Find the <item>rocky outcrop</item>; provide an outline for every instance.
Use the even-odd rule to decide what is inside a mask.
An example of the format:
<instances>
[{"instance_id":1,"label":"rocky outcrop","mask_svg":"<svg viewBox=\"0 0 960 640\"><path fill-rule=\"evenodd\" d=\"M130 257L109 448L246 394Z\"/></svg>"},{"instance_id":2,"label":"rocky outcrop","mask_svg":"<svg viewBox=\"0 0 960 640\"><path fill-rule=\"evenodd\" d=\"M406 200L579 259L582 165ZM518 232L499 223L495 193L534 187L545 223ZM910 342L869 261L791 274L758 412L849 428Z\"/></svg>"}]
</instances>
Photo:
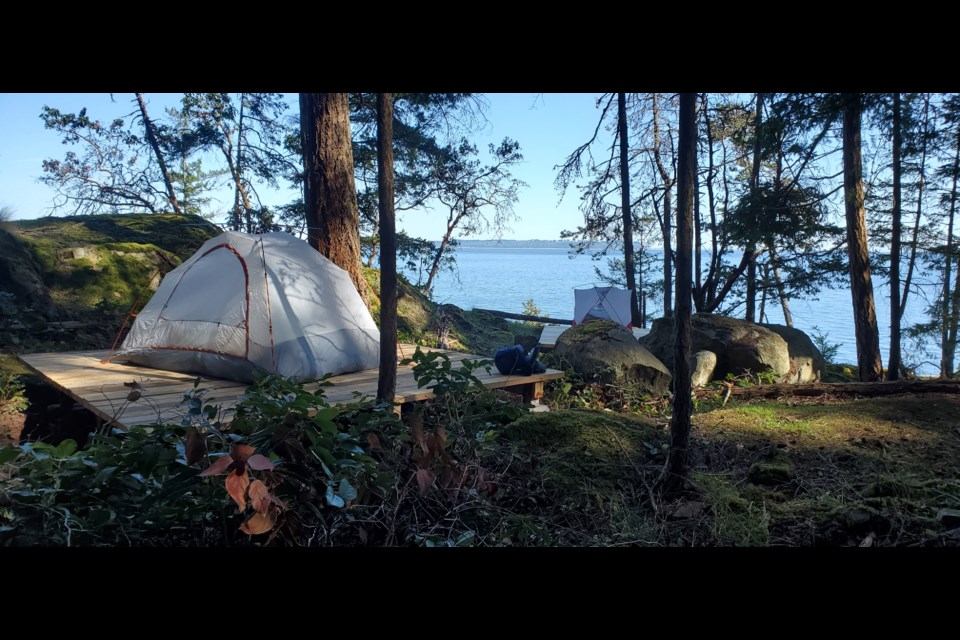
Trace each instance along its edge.
<instances>
[{"instance_id":1,"label":"rocky outcrop","mask_svg":"<svg viewBox=\"0 0 960 640\"><path fill-rule=\"evenodd\" d=\"M769 372L782 377L790 372L790 357L787 343L781 336L764 327L741 320L713 314L695 314L692 318L692 352L709 351L715 353L717 362L711 379L722 379L729 373L739 375L747 371L755 373ZM639 342L671 370L673 369L674 319L662 318L654 321L650 333Z\"/></svg>"},{"instance_id":2,"label":"rocky outcrop","mask_svg":"<svg viewBox=\"0 0 960 640\"><path fill-rule=\"evenodd\" d=\"M787 342L790 362L790 370L782 381L796 383L811 383L820 381L826 366L824 357L807 334L796 328L773 324L763 324L762 326L782 337Z\"/></svg>"},{"instance_id":3,"label":"rocky outcrop","mask_svg":"<svg viewBox=\"0 0 960 640\"><path fill-rule=\"evenodd\" d=\"M563 368L568 366L588 380L604 384L635 385L645 392L655 396L669 393L671 374L667 367L646 348L639 344L630 331L616 323L604 320L591 320L566 331L557 339L556 346L550 355L552 366Z\"/></svg>"}]
</instances>

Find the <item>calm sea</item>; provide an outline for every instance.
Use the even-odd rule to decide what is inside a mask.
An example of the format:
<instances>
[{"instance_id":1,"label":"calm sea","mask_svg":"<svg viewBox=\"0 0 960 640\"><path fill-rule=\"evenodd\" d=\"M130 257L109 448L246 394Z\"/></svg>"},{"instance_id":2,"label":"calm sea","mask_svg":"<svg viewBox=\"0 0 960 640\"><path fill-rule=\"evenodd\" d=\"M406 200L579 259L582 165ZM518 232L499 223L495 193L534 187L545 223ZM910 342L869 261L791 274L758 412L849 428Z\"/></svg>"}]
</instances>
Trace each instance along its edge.
<instances>
[{"instance_id":1,"label":"calm sea","mask_svg":"<svg viewBox=\"0 0 960 640\"><path fill-rule=\"evenodd\" d=\"M569 319L573 318L574 302L573 289L599 284L594 271L596 265L606 271L606 261L595 262L588 254L571 258L566 250L560 248L457 247L457 273L443 272L438 275L433 294L435 301L453 304L465 309L482 308L522 313L525 301L532 299L541 312L552 317ZM796 327L809 333L816 327L828 337L828 342L840 344L837 361L855 363L856 357L851 295L849 289L824 289L815 300L791 300L791 309ZM887 284L875 279L874 284L883 361L887 362L889 333L889 294ZM903 348L905 363L919 365L917 373L936 374L937 370L933 363L921 364L925 357L905 338ZM902 326L925 321L924 310L928 303L923 297L912 295ZM768 322L783 324L782 312L778 301L767 301ZM648 316L659 317L662 311L648 302ZM412 282L417 282L417 273L405 272Z\"/></svg>"}]
</instances>

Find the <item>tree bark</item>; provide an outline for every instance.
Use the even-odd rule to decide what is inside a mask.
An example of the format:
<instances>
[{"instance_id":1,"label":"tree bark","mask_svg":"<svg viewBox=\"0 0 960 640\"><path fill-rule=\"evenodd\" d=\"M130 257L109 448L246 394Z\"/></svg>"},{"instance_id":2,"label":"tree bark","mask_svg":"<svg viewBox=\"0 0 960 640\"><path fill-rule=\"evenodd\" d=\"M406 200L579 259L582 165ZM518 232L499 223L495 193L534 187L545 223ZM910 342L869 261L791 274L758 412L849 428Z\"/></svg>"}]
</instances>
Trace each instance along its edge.
<instances>
[{"instance_id":1,"label":"tree bark","mask_svg":"<svg viewBox=\"0 0 960 640\"><path fill-rule=\"evenodd\" d=\"M354 167L347 95L343 93L300 93L301 131L304 160L304 198L309 243L323 255L348 272L363 300L369 306L368 289L360 267L359 216L354 177Z\"/></svg>"},{"instance_id":2,"label":"tree bark","mask_svg":"<svg viewBox=\"0 0 960 640\"><path fill-rule=\"evenodd\" d=\"M901 93L893 93L892 171L893 177L891 246L890 267L890 346L887 374L887 379L893 381L898 379L901 366L900 278L902 221L901 210L902 137L901 126Z\"/></svg>"},{"instance_id":3,"label":"tree bark","mask_svg":"<svg viewBox=\"0 0 960 640\"><path fill-rule=\"evenodd\" d=\"M392 403L395 395L397 368L397 284L393 149L393 99L391 93L377 93L378 196L379 206L381 286L380 299L380 360L377 395L377 401Z\"/></svg>"},{"instance_id":4,"label":"tree bark","mask_svg":"<svg viewBox=\"0 0 960 640\"><path fill-rule=\"evenodd\" d=\"M686 475L692 407L692 385L690 365L691 346L692 278L692 226L694 194L697 167L695 93L681 93L679 99L678 199L676 270L675 335L672 410L669 454L663 478L663 486L667 492L674 491L680 488Z\"/></svg>"},{"instance_id":5,"label":"tree bark","mask_svg":"<svg viewBox=\"0 0 960 640\"><path fill-rule=\"evenodd\" d=\"M619 138L622 222L624 261L626 273L626 282L627 288L630 292L631 306L631 321L633 325L640 326L642 322L638 304L638 295L636 279L636 270L633 240L633 225L630 194L628 154L628 143L625 93L618 93L618 134Z\"/></svg>"},{"instance_id":6,"label":"tree bark","mask_svg":"<svg viewBox=\"0 0 960 640\"><path fill-rule=\"evenodd\" d=\"M154 153L157 161L160 168L168 199L176 214L182 214L182 209L176 196L163 153L159 146L153 121L149 117L142 93L135 93L142 119L147 141Z\"/></svg>"},{"instance_id":7,"label":"tree bark","mask_svg":"<svg viewBox=\"0 0 960 640\"><path fill-rule=\"evenodd\" d=\"M843 165L847 242L859 370L861 381L875 381L882 379L882 365L869 258L862 175L861 134L862 95L849 93L845 98L843 114Z\"/></svg>"}]
</instances>

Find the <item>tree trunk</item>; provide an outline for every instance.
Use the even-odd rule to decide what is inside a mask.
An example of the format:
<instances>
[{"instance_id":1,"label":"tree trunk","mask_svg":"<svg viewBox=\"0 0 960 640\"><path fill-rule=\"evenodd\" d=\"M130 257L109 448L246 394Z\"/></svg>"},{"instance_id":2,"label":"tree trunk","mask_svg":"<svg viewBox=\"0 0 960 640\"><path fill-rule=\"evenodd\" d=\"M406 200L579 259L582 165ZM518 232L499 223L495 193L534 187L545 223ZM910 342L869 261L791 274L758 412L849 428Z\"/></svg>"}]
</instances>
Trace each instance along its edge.
<instances>
[{"instance_id":1,"label":"tree trunk","mask_svg":"<svg viewBox=\"0 0 960 640\"><path fill-rule=\"evenodd\" d=\"M673 184L673 179L663 163L660 151L660 126L659 95L654 93L652 97L653 135L653 149L656 166L664 186L662 225L663 239L663 266L664 274L663 295L664 317L669 317L673 315L672 304L673 289L672 284L672 249L671 192Z\"/></svg>"},{"instance_id":2,"label":"tree trunk","mask_svg":"<svg viewBox=\"0 0 960 640\"><path fill-rule=\"evenodd\" d=\"M765 262L763 265L763 285L761 288L761 297L757 322L763 323L765 315L766 301L769 289L769 262Z\"/></svg>"},{"instance_id":3,"label":"tree trunk","mask_svg":"<svg viewBox=\"0 0 960 640\"><path fill-rule=\"evenodd\" d=\"M392 403L395 395L397 368L397 284L393 154L393 101L391 93L377 93L377 104L378 198L379 204L381 286L380 299L380 360L377 395L377 401Z\"/></svg>"},{"instance_id":4,"label":"tree trunk","mask_svg":"<svg viewBox=\"0 0 960 640\"><path fill-rule=\"evenodd\" d=\"M901 237L902 231L901 204L901 157L902 143L901 120L901 93L893 93L893 102L892 171L893 175L892 230L890 264L890 341L887 379L893 381L898 379L901 366L900 282Z\"/></svg>"},{"instance_id":5,"label":"tree trunk","mask_svg":"<svg viewBox=\"0 0 960 640\"><path fill-rule=\"evenodd\" d=\"M666 492L674 491L680 488L686 475L692 407L692 385L690 365L691 347L691 333L692 225L694 194L697 167L695 93L681 93L679 99L678 202L677 230L675 328L673 391L669 454L662 482Z\"/></svg>"},{"instance_id":6,"label":"tree trunk","mask_svg":"<svg viewBox=\"0 0 960 640\"><path fill-rule=\"evenodd\" d=\"M708 208L710 218L711 254L707 275L699 290L695 294L695 308L697 312L703 312L712 299L717 276L716 272L719 260L718 250L719 246L717 235L716 206L713 184L716 174L713 145L712 126L706 101L705 93L703 115L706 129L708 156L707 186Z\"/></svg>"},{"instance_id":7,"label":"tree trunk","mask_svg":"<svg viewBox=\"0 0 960 640\"><path fill-rule=\"evenodd\" d=\"M156 136L155 125L149 117L142 93L135 93L136 98L142 118L147 141L154 153L157 161L160 168L168 199L176 214L183 214L182 209L176 196L163 153L160 148Z\"/></svg>"},{"instance_id":8,"label":"tree trunk","mask_svg":"<svg viewBox=\"0 0 960 640\"><path fill-rule=\"evenodd\" d=\"M869 259L862 176L861 143L861 126L862 96L858 94L847 94L843 114L843 166L847 240L859 370L861 381L875 381L882 379L882 365Z\"/></svg>"},{"instance_id":9,"label":"tree trunk","mask_svg":"<svg viewBox=\"0 0 960 640\"><path fill-rule=\"evenodd\" d=\"M252 233L249 200L243 187L241 178L243 169L242 162L243 127L244 123L244 93L240 93L240 105L236 151L236 186L235 203L239 202L242 191L244 205L243 216L246 226L246 233ZM238 220L241 218L239 210L236 214Z\"/></svg>"},{"instance_id":10,"label":"tree trunk","mask_svg":"<svg viewBox=\"0 0 960 640\"><path fill-rule=\"evenodd\" d=\"M760 173L762 149L761 140L761 130L763 123L762 113L763 93L756 93L756 100L754 130L754 152L752 165L750 189L756 197L759 192ZM757 275L755 247L752 243L745 248L748 259L748 263L746 287L745 318L749 322L755 322L756 292L756 283Z\"/></svg>"},{"instance_id":11,"label":"tree trunk","mask_svg":"<svg viewBox=\"0 0 960 640\"><path fill-rule=\"evenodd\" d=\"M432 261L427 281L421 290L424 295L429 295L434 280L439 271L441 260L452 237L452 233L463 216L463 213L455 214L452 210L448 218L448 226Z\"/></svg>"},{"instance_id":12,"label":"tree trunk","mask_svg":"<svg viewBox=\"0 0 960 640\"><path fill-rule=\"evenodd\" d=\"M624 261L626 273L626 284L631 296L631 321L634 326L638 326L642 323L638 303L638 295L635 271L636 273L633 239L633 230L630 193L628 157L628 141L625 97L625 93L618 93L618 130L620 154L621 199L624 254Z\"/></svg>"},{"instance_id":13,"label":"tree trunk","mask_svg":"<svg viewBox=\"0 0 960 640\"><path fill-rule=\"evenodd\" d=\"M664 283L663 287L664 305L664 317L669 317L673 316L672 302L671 298L673 294L672 251L671 241L672 232L671 209L671 187L667 186L665 190L663 201L663 220L664 234L663 243Z\"/></svg>"},{"instance_id":14,"label":"tree trunk","mask_svg":"<svg viewBox=\"0 0 960 640\"><path fill-rule=\"evenodd\" d=\"M930 101L927 95L924 100L924 119L921 134L921 160L919 166L919 178L917 186L918 190L916 212L912 236L910 256L908 263L907 273L903 285L903 291L900 303L899 315L901 322L904 315L910 291L913 273L915 268L919 244L919 238L922 216L925 181L925 170L928 145L928 130Z\"/></svg>"},{"instance_id":15,"label":"tree trunk","mask_svg":"<svg viewBox=\"0 0 960 640\"><path fill-rule=\"evenodd\" d=\"M359 217L354 177L354 167L347 95L343 93L300 93L301 131L304 160L304 195L308 242L323 255L348 272L362 298L369 305L367 286L360 267Z\"/></svg>"},{"instance_id":16,"label":"tree trunk","mask_svg":"<svg viewBox=\"0 0 960 640\"><path fill-rule=\"evenodd\" d=\"M950 194L946 245L944 255L944 282L942 292L941 362L941 376L947 378L953 377L953 368L955 347L950 342L950 328L952 316L951 309L951 282L953 255L954 250L953 243L956 206L958 195L958 177L960 177L960 126L958 126L955 156L952 169L952 186Z\"/></svg>"},{"instance_id":17,"label":"tree trunk","mask_svg":"<svg viewBox=\"0 0 960 640\"><path fill-rule=\"evenodd\" d=\"M960 394L960 382L933 379L929 380L909 380L865 382L796 384L785 383L744 387L730 386L730 396L750 399L758 398L809 397L852 395L866 397L875 397L906 393L939 393Z\"/></svg>"},{"instance_id":18,"label":"tree trunk","mask_svg":"<svg viewBox=\"0 0 960 640\"><path fill-rule=\"evenodd\" d=\"M778 255L772 244L767 246L770 254L769 262L773 277L773 282L776 289L786 326L793 327L793 321L788 298L785 287L781 278L778 263Z\"/></svg>"}]
</instances>

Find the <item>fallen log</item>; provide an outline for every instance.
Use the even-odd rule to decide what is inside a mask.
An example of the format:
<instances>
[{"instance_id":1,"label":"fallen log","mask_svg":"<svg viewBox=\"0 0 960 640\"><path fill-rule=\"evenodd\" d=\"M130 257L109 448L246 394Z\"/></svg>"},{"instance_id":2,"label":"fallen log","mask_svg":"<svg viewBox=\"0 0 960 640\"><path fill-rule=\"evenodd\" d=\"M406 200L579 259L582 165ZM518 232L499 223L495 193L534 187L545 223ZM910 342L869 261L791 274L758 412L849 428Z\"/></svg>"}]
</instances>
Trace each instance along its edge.
<instances>
[{"instance_id":1,"label":"fallen log","mask_svg":"<svg viewBox=\"0 0 960 640\"><path fill-rule=\"evenodd\" d=\"M473 311L487 313L495 316L509 319L518 320L548 324L552 324L573 325L573 320L568 320L529 315L512 313L486 309L474 308Z\"/></svg>"},{"instance_id":2,"label":"fallen log","mask_svg":"<svg viewBox=\"0 0 960 640\"><path fill-rule=\"evenodd\" d=\"M899 381L797 384L784 383L743 387L733 386L730 392L731 396L741 398L775 398L786 396L814 397L824 395L840 395L870 397L886 396L901 393L937 393L960 394L960 381L936 379L910 380Z\"/></svg>"}]
</instances>

